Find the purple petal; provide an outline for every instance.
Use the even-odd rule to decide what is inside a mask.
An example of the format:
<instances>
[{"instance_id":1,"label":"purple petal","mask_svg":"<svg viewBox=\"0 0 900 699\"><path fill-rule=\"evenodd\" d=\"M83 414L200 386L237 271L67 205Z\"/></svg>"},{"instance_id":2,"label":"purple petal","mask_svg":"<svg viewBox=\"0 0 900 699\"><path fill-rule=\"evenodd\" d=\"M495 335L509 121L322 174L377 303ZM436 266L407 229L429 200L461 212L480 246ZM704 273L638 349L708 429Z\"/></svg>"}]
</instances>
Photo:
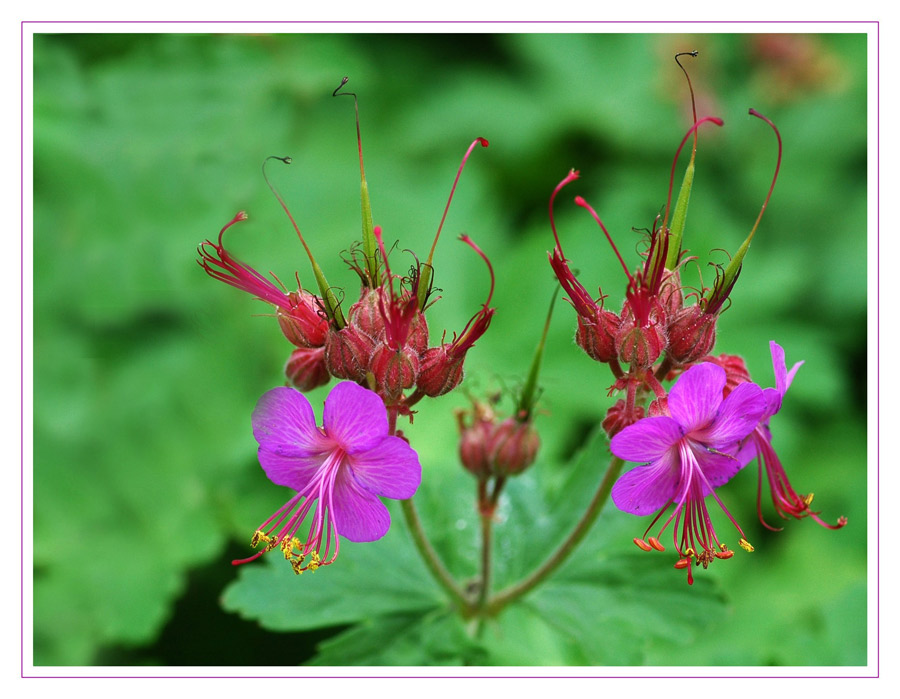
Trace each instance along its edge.
<instances>
[{"instance_id":1,"label":"purple petal","mask_svg":"<svg viewBox=\"0 0 900 699\"><path fill-rule=\"evenodd\" d=\"M786 369L785 354L783 348L774 341L770 341L770 352L771 352L777 390L783 396L789 388L796 373L804 361L797 362L788 373Z\"/></svg>"},{"instance_id":2,"label":"purple petal","mask_svg":"<svg viewBox=\"0 0 900 699\"><path fill-rule=\"evenodd\" d=\"M724 449L743 439L753 431L763 415L766 405L762 390L755 384L747 382L736 387L722 403L712 423L703 429L696 430L688 435L694 441L715 449Z\"/></svg>"},{"instance_id":3,"label":"purple petal","mask_svg":"<svg viewBox=\"0 0 900 699\"><path fill-rule=\"evenodd\" d=\"M722 400L723 390L726 384L726 375L722 367L709 363L702 363L691 368L680 377L670 390L668 397L668 406L671 416L679 423L686 433L698 428L703 428L714 418Z\"/></svg>"},{"instance_id":4,"label":"purple petal","mask_svg":"<svg viewBox=\"0 0 900 699\"><path fill-rule=\"evenodd\" d=\"M770 349L776 386L777 390L782 394L786 391L786 371L785 354L783 348L774 341L770 341Z\"/></svg>"},{"instance_id":5,"label":"purple petal","mask_svg":"<svg viewBox=\"0 0 900 699\"><path fill-rule=\"evenodd\" d=\"M674 419L664 416L644 418L627 427L612 437L610 447L612 452L618 457L625 460L639 463L655 461L665 454L683 435L681 429Z\"/></svg>"},{"instance_id":6,"label":"purple petal","mask_svg":"<svg viewBox=\"0 0 900 699\"><path fill-rule=\"evenodd\" d=\"M760 420L767 420L771 417L779 412L783 400L783 396L776 388L765 388L763 391L763 397L765 401L765 408Z\"/></svg>"},{"instance_id":7,"label":"purple petal","mask_svg":"<svg viewBox=\"0 0 900 699\"><path fill-rule=\"evenodd\" d=\"M747 456L736 449L740 445L736 445L727 453L721 453L701 452L694 448L694 454L707 482L702 484L702 493L704 497L711 493L713 489L725 484L740 471L744 464L741 460L742 456Z\"/></svg>"},{"instance_id":8,"label":"purple petal","mask_svg":"<svg viewBox=\"0 0 900 699\"><path fill-rule=\"evenodd\" d=\"M381 399L375 393L352 382L346 381L338 384L332 389L325 401L323 420L325 430L329 437L338 442L346 453L353 454L373 448L388 435L388 425L386 409Z\"/></svg>"},{"instance_id":9,"label":"purple petal","mask_svg":"<svg viewBox=\"0 0 900 699\"><path fill-rule=\"evenodd\" d=\"M253 433L261 448L274 453L287 456L307 457L328 451L331 443L318 429L313 411L307 399L300 392L288 387L279 387L269 391L260 398L252 414Z\"/></svg>"},{"instance_id":10,"label":"purple petal","mask_svg":"<svg viewBox=\"0 0 900 699\"><path fill-rule=\"evenodd\" d=\"M654 513L670 502L677 493L681 472L677 449L672 449L657 461L644 466L639 466L622 475L613 486L611 493L614 503L620 510L637 515L645 515Z\"/></svg>"},{"instance_id":11,"label":"purple petal","mask_svg":"<svg viewBox=\"0 0 900 699\"><path fill-rule=\"evenodd\" d=\"M390 528L390 515L386 507L378 498L358 484L350 469L342 467L336 477L331 497L330 509L336 529L340 535L353 542L370 542L381 538Z\"/></svg>"},{"instance_id":12,"label":"purple petal","mask_svg":"<svg viewBox=\"0 0 900 699\"><path fill-rule=\"evenodd\" d=\"M289 487L299 492L304 489L315 476L321 467L326 456L319 454L307 457L288 456L279 454L260 448L258 452L258 459L268 478L275 484Z\"/></svg>"},{"instance_id":13,"label":"purple petal","mask_svg":"<svg viewBox=\"0 0 900 699\"><path fill-rule=\"evenodd\" d=\"M421 466L416 452L401 437L389 436L372 449L352 455L349 460L349 465L357 482L364 488L374 494L397 499L408 499L414 495L421 481Z\"/></svg>"}]
</instances>

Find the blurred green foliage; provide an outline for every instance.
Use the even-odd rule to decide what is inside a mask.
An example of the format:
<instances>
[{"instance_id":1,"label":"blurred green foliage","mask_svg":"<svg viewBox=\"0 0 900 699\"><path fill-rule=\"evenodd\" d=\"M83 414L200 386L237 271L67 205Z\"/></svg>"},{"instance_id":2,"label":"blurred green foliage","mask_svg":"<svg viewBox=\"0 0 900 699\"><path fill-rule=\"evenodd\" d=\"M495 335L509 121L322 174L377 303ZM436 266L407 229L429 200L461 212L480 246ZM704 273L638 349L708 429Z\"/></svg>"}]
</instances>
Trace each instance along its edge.
<instances>
[{"instance_id":1,"label":"blurred green foliage","mask_svg":"<svg viewBox=\"0 0 900 699\"><path fill-rule=\"evenodd\" d=\"M307 659L318 641L317 664L461 664L858 665L866 662L866 292L866 37L862 35L161 35L54 35L34 37L34 659L40 666L102 663L291 664ZM312 285L308 262L258 170L267 155L291 155L295 164L270 171L332 284L357 292L340 255L360 235L358 173L352 103L329 96L344 74L359 95L364 151L374 214L387 239L425 256L464 149L478 135L492 141L467 164L434 262L442 298L428 314L433 339L460 329L488 293L483 263L453 236L466 231L491 256L497 276L495 323L467 358L467 390L475 394L515 385L525 374L555 283L545 257L552 244L546 213L550 191L572 166L583 175L557 202L557 222L566 251L589 290L599 285L614 309L621 301L625 277L598 228L569 198L580 193L596 208L631 265L640 234L665 204L672 155L691 121L686 84L671 56L695 48L701 54L689 64L700 113L723 117L725 128L702 128L685 244L698 258L685 283L711 282L710 260L723 263L746 236L766 193L775 160L774 136L746 111L753 106L778 124L786 145L781 177L720 327L717 351L744 355L757 383L772 385L768 340L784 345L789 363L806 359L774 427L776 446L799 491L815 490L825 519L849 516L847 528L832 533L804 520L771 534L756 523L754 465L720 491L757 550L701 571L692 589L664 556L641 555L630 542L648 523L609 507L571 562L477 639L450 612L411 547L397 510L390 535L376 545L346 545L336 566L296 579L280 561L260 562L237 573L226 562L244 551L253 528L287 498L259 471L248 417L259 395L284 381L281 370L289 349L261 303L209 279L195 263L195 247L244 208L251 220L229 231L228 247L259 270ZM573 345L574 313L560 303L547 342L539 422L543 446L538 465L508 487L496 533L498 585L517 581L557 543L596 486L608 457L602 439L579 451L608 407L609 375ZM468 402L463 390L424 405L407 432L425 471L417 502L429 534L455 576L474 577L477 559L474 484L456 463L454 409ZM268 630L231 625L187 588L218 571L201 596L217 596L228 579L223 605ZM296 658L270 655L294 631ZM190 634L173 655L172 627ZM325 387L309 395L320 406Z\"/></svg>"}]
</instances>

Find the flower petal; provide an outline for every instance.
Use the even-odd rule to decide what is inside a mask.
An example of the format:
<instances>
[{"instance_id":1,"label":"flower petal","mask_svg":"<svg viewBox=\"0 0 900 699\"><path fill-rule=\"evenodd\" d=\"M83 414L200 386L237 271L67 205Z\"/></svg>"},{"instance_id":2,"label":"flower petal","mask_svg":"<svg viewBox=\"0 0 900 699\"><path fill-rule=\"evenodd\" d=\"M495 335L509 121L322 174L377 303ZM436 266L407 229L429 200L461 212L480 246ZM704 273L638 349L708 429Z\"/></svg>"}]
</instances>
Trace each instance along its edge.
<instances>
[{"instance_id":1,"label":"flower petal","mask_svg":"<svg viewBox=\"0 0 900 699\"><path fill-rule=\"evenodd\" d=\"M646 515L654 513L670 502L677 495L681 472L677 449L671 449L664 456L650 464L637 467L620 476L612 488L611 495L615 504L620 510L637 515Z\"/></svg>"},{"instance_id":2,"label":"flower petal","mask_svg":"<svg viewBox=\"0 0 900 699\"><path fill-rule=\"evenodd\" d=\"M337 384L331 391L325 401L323 417L324 428L329 437L338 442L346 453L351 454L371 449L388 435L388 425L386 408L377 394L352 382L346 381Z\"/></svg>"},{"instance_id":3,"label":"flower petal","mask_svg":"<svg viewBox=\"0 0 900 699\"><path fill-rule=\"evenodd\" d=\"M671 415L687 433L706 426L715 416L718 409L722 402L723 390L726 384L726 375L722 367L709 363L702 363L692 367L679 378L669 391L668 400L668 407Z\"/></svg>"},{"instance_id":4,"label":"flower petal","mask_svg":"<svg viewBox=\"0 0 900 699\"><path fill-rule=\"evenodd\" d=\"M259 400L252 414L253 433L261 449L281 455L303 457L324 453L330 448L329 440L318 429L313 411L308 401L300 392L288 387L278 387L267 392Z\"/></svg>"},{"instance_id":5,"label":"flower petal","mask_svg":"<svg viewBox=\"0 0 900 699\"><path fill-rule=\"evenodd\" d=\"M378 497L367 491L357 482L349 468L342 467L336 477L329 507L335 528L340 535L353 542L370 542L381 538L390 528L390 514Z\"/></svg>"},{"instance_id":6,"label":"flower petal","mask_svg":"<svg viewBox=\"0 0 900 699\"><path fill-rule=\"evenodd\" d=\"M261 447L258 451L258 459L268 478L275 484L289 487L299 492L304 489L316 475L326 457L320 454L307 457L284 455L269 451Z\"/></svg>"},{"instance_id":7,"label":"flower petal","mask_svg":"<svg viewBox=\"0 0 900 699\"><path fill-rule=\"evenodd\" d=\"M715 453L703 451L698 451L694 446L693 450L699 467L705 478L706 482L702 484L702 496L707 496L716 488L726 483L739 472L745 463L741 459L747 457L747 452L736 451L736 456L730 453Z\"/></svg>"},{"instance_id":8,"label":"flower petal","mask_svg":"<svg viewBox=\"0 0 900 699\"><path fill-rule=\"evenodd\" d=\"M655 461L668 451L683 435L680 427L673 419L665 416L644 418L629 426L613 436L610 445L610 449L616 456L625 460L639 463Z\"/></svg>"},{"instance_id":9,"label":"flower petal","mask_svg":"<svg viewBox=\"0 0 900 699\"><path fill-rule=\"evenodd\" d=\"M364 452L359 452L349 457L349 465L357 482L364 488L373 494L398 499L408 499L414 495L421 481L421 467L417 453L401 438L394 436L388 436L374 448Z\"/></svg>"},{"instance_id":10,"label":"flower petal","mask_svg":"<svg viewBox=\"0 0 900 699\"><path fill-rule=\"evenodd\" d=\"M713 421L703 429L693 431L688 436L695 441L701 443L710 448L723 450L742 440L754 430L763 414L767 404L762 391L756 384L747 382L736 387L722 403Z\"/></svg>"},{"instance_id":11,"label":"flower petal","mask_svg":"<svg viewBox=\"0 0 900 699\"><path fill-rule=\"evenodd\" d=\"M774 375L775 375L776 388L783 397L790 386L796 373L804 361L795 363L789 372L786 368L785 355L783 348L774 341L770 341L770 350L772 357Z\"/></svg>"}]
</instances>

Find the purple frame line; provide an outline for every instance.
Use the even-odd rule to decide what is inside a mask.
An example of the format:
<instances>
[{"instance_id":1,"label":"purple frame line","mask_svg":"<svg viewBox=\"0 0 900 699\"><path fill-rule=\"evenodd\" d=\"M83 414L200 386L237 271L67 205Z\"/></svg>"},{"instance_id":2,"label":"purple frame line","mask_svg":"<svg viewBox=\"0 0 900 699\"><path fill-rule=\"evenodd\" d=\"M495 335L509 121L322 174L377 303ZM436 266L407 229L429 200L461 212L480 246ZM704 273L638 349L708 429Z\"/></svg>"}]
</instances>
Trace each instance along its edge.
<instances>
[{"instance_id":1,"label":"purple frame line","mask_svg":"<svg viewBox=\"0 0 900 699\"><path fill-rule=\"evenodd\" d=\"M874 24L876 44L876 340L876 501L878 512L876 524L876 674L872 676L822 676L827 679L880 679L880 526L881 522L880 493L880 348L880 268L877 263L880 258L880 22L876 20L760 21L744 20L719 21L715 20L672 20L664 21L642 20L549 20L492 21L488 20L362 20L212 20L98 20L21 20L20 25L20 415L20 679L291 679L291 676L225 675L67 675L47 676L25 675L24 666L24 365L24 31L27 24L335 24L645 24ZM808 675L740 675L706 676L659 675L647 676L622 675L570 676L541 675L523 676L434 675L317 676L304 675L304 679L703 679L813 679Z\"/></svg>"}]
</instances>

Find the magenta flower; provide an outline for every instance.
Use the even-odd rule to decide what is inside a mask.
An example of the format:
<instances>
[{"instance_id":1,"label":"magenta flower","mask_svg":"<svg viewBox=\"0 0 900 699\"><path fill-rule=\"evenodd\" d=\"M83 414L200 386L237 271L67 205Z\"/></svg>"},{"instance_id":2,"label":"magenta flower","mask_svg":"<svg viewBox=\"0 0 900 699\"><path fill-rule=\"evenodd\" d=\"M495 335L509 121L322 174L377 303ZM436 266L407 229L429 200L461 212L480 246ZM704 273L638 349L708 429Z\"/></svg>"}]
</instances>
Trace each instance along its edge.
<instances>
[{"instance_id":1,"label":"magenta flower","mask_svg":"<svg viewBox=\"0 0 900 699\"><path fill-rule=\"evenodd\" d=\"M820 519L817 512L813 512L810 508L814 494L800 495L795 492L780 461L771 444L772 436L769 427L770 418L779 412L784 396L803 361L796 363L789 372L786 367L784 349L773 341L769 341L772 358L776 387L763 389L763 394L766 400L766 409L759 424L750 435L742 452L742 461L749 463L755 456L759 465L757 508L760 522L768 529L775 531L780 529L767 524L763 518L761 507L764 470L771 490L772 501L777 514L783 519L788 519L788 515L798 519L808 516L823 526L832 529L838 529L847 524L846 517L840 517L835 525L829 524Z\"/></svg>"},{"instance_id":2,"label":"magenta flower","mask_svg":"<svg viewBox=\"0 0 900 699\"><path fill-rule=\"evenodd\" d=\"M740 470L742 463L735 457L743 440L755 429L766 407L762 390L753 383L743 383L723 399L726 376L722 368L710 363L695 365L684 373L670 390L667 401L669 416L646 417L616 433L611 442L612 453L625 460L646 463L622 475L612 489L612 499L620 510L638 515L657 514L647 531L656 523L673 502L676 507L660 529L659 536L674 519L673 538L675 548L680 557L675 568L688 568L688 582L693 583L691 568L693 561L706 567L715 558L729 558L734 554L717 537L705 504L705 497L711 493L740 534L740 546L746 550L753 551L740 527L713 490L724 484ZM644 550L664 550L657 537L650 537L649 542L636 538L635 543Z\"/></svg>"},{"instance_id":3,"label":"magenta flower","mask_svg":"<svg viewBox=\"0 0 900 699\"><path fill-rule=\"evenodd\" d=\"M301 393L289 387L273 388L260 398L252 417L254 435L259 443L258 458L269 479L276 484L292 488L297 493L257 529L251 542L255 546L264 541L265 548L248 559L233 561L235 565L253 560L278 546L297 574L332 563L338 555L340 535L353 542L375 541L386 533L390 525L390 514L378 496L400 499L412 498L421 480L421 467L416 453L403 439L389 434L387 414L382 400L373 392L351 382L341 382L333 388L324 403L323 427L318 429L311 405ZM295 536L307 516L311 519L305 542Z\"/></svg>"}]
</instances>

